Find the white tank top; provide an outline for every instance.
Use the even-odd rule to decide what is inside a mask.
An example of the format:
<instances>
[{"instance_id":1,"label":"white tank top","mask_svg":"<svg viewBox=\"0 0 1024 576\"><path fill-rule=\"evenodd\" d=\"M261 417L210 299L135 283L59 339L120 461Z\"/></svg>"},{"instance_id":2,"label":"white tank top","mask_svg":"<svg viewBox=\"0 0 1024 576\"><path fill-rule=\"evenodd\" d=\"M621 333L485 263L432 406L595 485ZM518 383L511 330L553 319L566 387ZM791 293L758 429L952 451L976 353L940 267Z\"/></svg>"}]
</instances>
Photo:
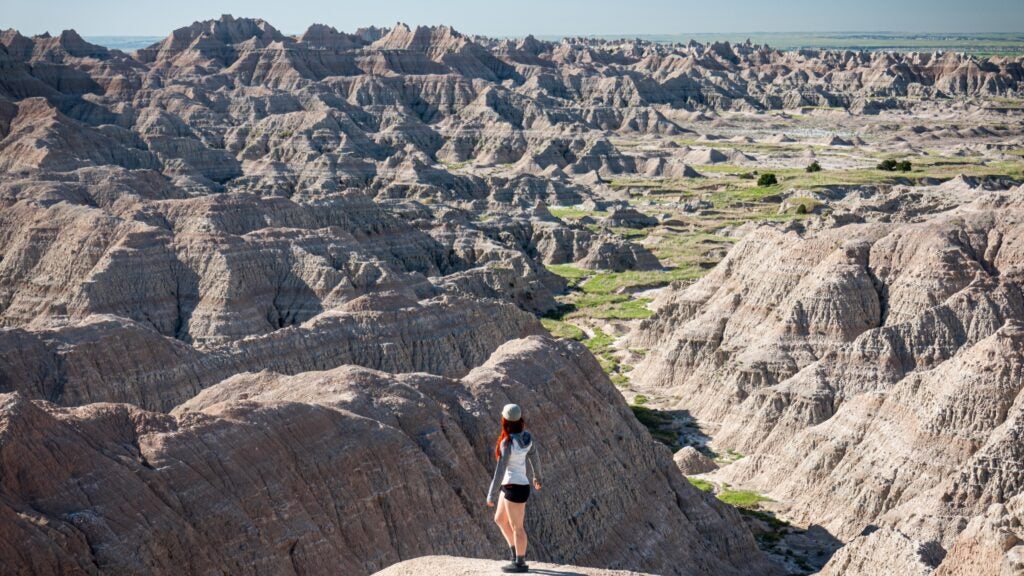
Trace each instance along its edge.
<instances>
[{"instance_id":1,"label":"white tank top","mask_svg":"<svg viewBox=\"0 0 1024 576\"><path fill-rule=\"evenodd\" d=\"M530 483L527 473L526 464L527 455L532 447L532 442L528 443L524 446L521 443L523 439L521 434L517 434L510 437L506 442L511 444L507 466L501 484L529 485ZM529 439L529 435L525 438Z\"/></svg>"}]
</instances>

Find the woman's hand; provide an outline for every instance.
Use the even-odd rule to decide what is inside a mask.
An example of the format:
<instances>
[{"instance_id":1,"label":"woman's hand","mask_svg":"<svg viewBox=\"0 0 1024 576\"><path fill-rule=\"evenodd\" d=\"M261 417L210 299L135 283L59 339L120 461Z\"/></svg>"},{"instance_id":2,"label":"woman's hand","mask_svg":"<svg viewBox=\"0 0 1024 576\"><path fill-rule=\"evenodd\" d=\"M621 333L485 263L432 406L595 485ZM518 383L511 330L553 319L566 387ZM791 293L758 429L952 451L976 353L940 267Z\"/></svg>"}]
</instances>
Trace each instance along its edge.
<instances>
[{"instance_id":1,"label":"woman's hand","mask_svg":"<svg viewBox=\"0 0 1024 576\"><path fill-rule=\"evenodd\" d=\"M495 503L492 501L488 500L486 504L487 504L487 507L491 507L491 508L495 507Z\"/></svg>"},{"instance_id":2,"label":"woman's hand","mask_svg":"<svg viewBox=\"0 0 1024 576\"><path fill-rule=\"evenodd\" d=\"M537 491L540 491L542 486L540 481L535 479L534 482L534 486Z\"/></svg>"}]
</instances>

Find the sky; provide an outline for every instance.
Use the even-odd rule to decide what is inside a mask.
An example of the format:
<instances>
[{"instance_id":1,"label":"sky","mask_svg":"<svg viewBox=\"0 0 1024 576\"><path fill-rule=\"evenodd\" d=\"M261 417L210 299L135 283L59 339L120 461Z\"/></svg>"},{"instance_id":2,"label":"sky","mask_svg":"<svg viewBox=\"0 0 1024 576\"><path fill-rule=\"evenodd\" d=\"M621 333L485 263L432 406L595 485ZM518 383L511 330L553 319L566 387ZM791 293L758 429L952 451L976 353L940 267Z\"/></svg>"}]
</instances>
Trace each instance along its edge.
<instances>
[{"instance_id":1,"label":"sky","mask_svg":"<svg viewBox=\"0 0 1024 576\"><path fill-rule=\"evenodd\" d=\"M870 31L929 32L1024 32L1024 0L675 0L519 0L492 2L465 0L89 0L0 0L0 29L15 28L26 34L53 33L72 28L84 36L126 35L163 36L175 28L226 14L263 18L285 34L301 33L311 23L324 23L347 32L368 25L389 26L400 20L411 25L448 24L464 33L494 36L630 35L741 32L807 32Z\"/></svg>"}]
</instances>

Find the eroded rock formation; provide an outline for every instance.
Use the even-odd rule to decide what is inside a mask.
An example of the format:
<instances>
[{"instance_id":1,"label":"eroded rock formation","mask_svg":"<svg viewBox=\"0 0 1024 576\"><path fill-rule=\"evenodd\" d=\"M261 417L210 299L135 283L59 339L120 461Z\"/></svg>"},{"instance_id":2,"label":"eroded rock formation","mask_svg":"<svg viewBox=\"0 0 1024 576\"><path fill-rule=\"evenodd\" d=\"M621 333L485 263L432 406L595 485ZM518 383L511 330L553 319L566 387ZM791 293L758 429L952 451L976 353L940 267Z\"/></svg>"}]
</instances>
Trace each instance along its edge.
<instances>
[{"instance_id":1,"label":"eroded rock formation","mask_svg":"<svg viewBox=\"0 0 1024 576\"><path fill-rule=\"evenodd\" d=\"M886 210L886 221L875 221L877 203L850 198L863 223L799 232L763 227L749 233L707 277L669 297L640 340L664 342L637 371L649 386L668 386L713 433L715 445L748 455L717 473L718 478L758 489L792 504L793 518L819 524L851 544L834 558L827 573L860 575L890 564L906 567L907 573L991 573L1001 561L978 560L981 571L967 570L969 554L1005 556L1010 566L1023 548L1010 499L1021 492L1021 427L1024 374L1024 203L1020 188L999 192L958 182L922 192L909 222ZM945 196L946 203L933 203L933 196Z\"/></svg>"},{"instance_id":2,"label":"eroded rock formation","mask_svg":"<svg viewBox=\"0 0 1024 576\"><path fill-rule=\"evenodd\" d=\"M676 470L666 449L652 442L596 362L579 344L536 337L503 344L488 361L458 381L425 374L392 374L351 366L290 376L267 372L238 375L206 389L165 416L124 404L97 403L67 410L14 393L0 396L0 460L5 471L0 486L4 561L32 574L80 571L170 573L219 571L237 573L282 572L369 574L398 561L426 554L495 555L504 545L483 502L490 475L496 414L512 398L522 405L536 436L543 439L547 488L536 495L529 518L534 558L611 567L629 566L666 574L759 574L768 569L735 512L690 486Z\"/></svg>"}]
</instances>

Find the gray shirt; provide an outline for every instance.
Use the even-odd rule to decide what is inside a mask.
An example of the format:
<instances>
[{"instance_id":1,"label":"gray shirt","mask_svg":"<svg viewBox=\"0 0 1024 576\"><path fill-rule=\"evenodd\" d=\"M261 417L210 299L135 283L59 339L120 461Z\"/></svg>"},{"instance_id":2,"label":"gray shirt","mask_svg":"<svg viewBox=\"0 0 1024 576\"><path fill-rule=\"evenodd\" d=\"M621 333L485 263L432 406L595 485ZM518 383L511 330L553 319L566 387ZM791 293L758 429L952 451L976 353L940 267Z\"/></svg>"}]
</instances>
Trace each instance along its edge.
<instances>
[{"instance_id":1,"label":"gray shirt","mask_svg":"<svg viewBox=\"0 0 1024 576\"><path fill-rule=\"evenodd\" d=\"M531 476L535 482L541 482L541 473L536 443L528 431L510 435L509 439L503 442L488 493L487 499L488 503L494 503L498 486L506 484L529 485ZM527 475L527 467L529 467L531 474Z\"/></svg>"}]
</instances>

